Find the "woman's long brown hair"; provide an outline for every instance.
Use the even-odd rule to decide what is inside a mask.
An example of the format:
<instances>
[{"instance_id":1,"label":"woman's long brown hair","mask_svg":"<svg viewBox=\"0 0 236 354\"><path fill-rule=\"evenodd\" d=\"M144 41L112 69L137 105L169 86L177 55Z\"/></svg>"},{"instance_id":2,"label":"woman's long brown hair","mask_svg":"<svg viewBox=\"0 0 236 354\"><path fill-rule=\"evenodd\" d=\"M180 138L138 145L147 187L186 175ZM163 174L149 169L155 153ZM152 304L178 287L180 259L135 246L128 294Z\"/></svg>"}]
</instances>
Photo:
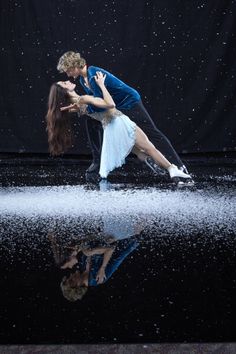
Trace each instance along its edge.
<instances>
[{"instance_id":1,"label":"woman's long brown hair","mask_svg":"<svg viewBox=\"0 0 236 354\"><path fill-rule=\"evenodd\" d=\"M51 85L48 102L48 109L46 117L47 126L46 130L48 135L48 139L49 149L50 154L54 156L62 154L72 146L73 140L73 136L71 124L70 115L67 111L61 111L60 108L64 106L68 106L71 102L70 97L66 89L62 88L59 84L55 83Z\"/></svg>"}]
</instances>

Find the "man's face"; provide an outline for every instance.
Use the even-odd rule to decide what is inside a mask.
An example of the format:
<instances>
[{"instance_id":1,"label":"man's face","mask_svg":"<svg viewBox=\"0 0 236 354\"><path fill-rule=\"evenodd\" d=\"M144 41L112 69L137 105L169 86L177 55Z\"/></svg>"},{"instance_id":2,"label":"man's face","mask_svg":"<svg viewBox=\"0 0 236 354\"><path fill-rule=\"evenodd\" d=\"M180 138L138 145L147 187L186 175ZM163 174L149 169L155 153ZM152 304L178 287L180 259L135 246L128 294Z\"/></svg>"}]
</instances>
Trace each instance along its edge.
<instances>
[{"instance_id":1,"label":"man's face","mask_svg":"<svg viewBox=\"0 0 236 354\"><path fill-rule=\"evenodd\" d=\"M75 80L80 74L80 68L76 67L75 68L71 68L66 71L67 76L69 77L73 77Z\"/></svg>"}]
</instances>

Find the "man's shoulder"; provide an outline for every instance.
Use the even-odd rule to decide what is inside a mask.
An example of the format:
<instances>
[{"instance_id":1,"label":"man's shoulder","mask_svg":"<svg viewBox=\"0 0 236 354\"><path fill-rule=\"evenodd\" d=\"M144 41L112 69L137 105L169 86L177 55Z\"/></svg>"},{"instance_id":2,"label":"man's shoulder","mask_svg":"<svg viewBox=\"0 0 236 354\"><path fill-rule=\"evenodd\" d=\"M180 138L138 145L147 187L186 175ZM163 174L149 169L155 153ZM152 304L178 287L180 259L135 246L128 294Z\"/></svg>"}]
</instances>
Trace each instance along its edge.
<instances>
[{"instance_id":1,"label":"man's shoulder","mask_svg":"<svg viewBox=\"0 0 236 354\"><path fill-rule=\"evenodd\" d=\"M105 70L97 66L92 65L94 66L89 66L87 69L88 72L91 73L96 73L96 71L105 71Z\"/></svg>"},{"instance_id":2,"label":"man's shoulder","mask_svg":"<svg viewBox=\"0 0 236 354\"><path fill-rule=\"evenodd\" d=\"M110 72L100 67L94 66L90 66L87 68L88 74L92 76L96 74L97 71L101 71L103 73L109 75L113 75Z\"/></svg>"}]
</instances>

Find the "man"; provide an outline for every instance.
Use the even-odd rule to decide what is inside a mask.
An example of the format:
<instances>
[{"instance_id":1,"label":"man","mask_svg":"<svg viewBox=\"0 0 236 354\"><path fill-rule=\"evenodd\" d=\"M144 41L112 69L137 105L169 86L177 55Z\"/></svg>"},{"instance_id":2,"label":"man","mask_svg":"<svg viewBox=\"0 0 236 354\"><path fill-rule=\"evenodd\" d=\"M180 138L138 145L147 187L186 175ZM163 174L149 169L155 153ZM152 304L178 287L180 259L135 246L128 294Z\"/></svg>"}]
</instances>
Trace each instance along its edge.
<instances>
[{"instance_id":1,"label":"man","mask_svg":"<svg viewBox=\"0 0 236 354\"><path fill-rule=\"evenodd\" d=\"M87 66L85 59L81 57L80 53L71 51L64 53L60 58L57 67L60 73L65 72L68 77L72 77L75 79L80 78L80 83L87 94L97 97L102 97L101 91L94 79L97 71L99 71L106 75L105 84L115 103L117 109L121 111L132 119L143 130L150 140L163 154L168 160L186 173L188 173L180 158L167 138L155 125L144 106L142 102L139 94L136 90L129 86L113 75L105 70L94 66ZM99 169L100 156L102 141L102 128L100 123L92 119L86 119L86 127L89 141L93 157L93 162L86 172L88 173L97 173ZM156 165L154 161L143 153L137 153L138 158L143 161L156 173L160 173L161 169ZM88 109L90 113L104 110L95 107L89 106Z\"/></svg>"}]
</instances>

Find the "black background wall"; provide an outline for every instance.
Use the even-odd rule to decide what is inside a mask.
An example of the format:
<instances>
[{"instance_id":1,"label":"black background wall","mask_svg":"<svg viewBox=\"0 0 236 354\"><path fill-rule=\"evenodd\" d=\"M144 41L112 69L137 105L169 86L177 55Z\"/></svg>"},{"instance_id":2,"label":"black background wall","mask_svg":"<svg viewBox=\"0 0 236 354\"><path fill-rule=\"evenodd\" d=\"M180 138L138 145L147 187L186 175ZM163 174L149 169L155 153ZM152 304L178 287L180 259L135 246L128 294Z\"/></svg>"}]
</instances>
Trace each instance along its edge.
<instances>
[{"instance_id":1,"label":"black background wall","mask_svg":"<svg viewBox=\"0 0 236 354\"><path fill-rule=\"evenodd\" d=\"M167 135L179 152L206 152L231 151L235 149L236 126L235 122L236 92L236 1L216 0L203 1L167 0L57 0L42 1L36 0L13 1L1 0L0 51L1 55L0 88L0 152L15 152L46 153L48 148L45 130L45 116L48 91L52 82L66 77L56 71L57 59L67 50L78 50L87 60L88 64L103 67L119 77L139 91L145 104L159 128ZM82 154L89 153L83 122L74 115L73 120L77 138L76 145L69 153Z\"/></svg>"}]
</instances>

